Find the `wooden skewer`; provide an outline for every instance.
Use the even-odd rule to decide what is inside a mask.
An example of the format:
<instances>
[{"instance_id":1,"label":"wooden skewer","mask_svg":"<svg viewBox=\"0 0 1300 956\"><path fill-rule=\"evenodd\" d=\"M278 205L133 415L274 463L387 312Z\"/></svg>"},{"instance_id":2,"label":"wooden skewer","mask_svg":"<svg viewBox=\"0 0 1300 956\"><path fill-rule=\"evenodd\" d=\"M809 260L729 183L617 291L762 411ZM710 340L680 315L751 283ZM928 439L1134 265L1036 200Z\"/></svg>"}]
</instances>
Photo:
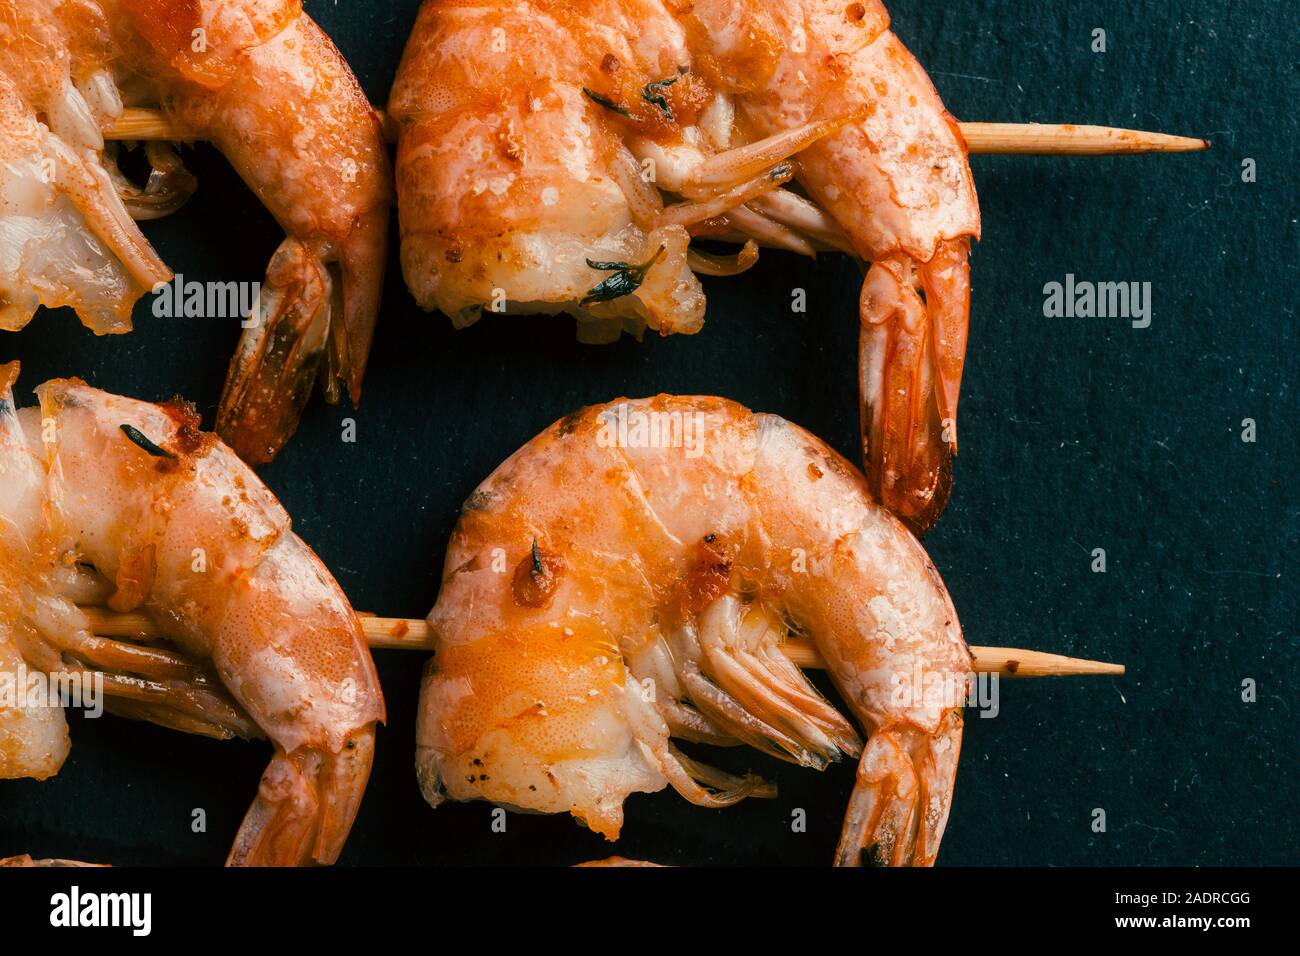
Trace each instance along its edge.
<instances>
[{"instance_id":1,"label":"wooden skewer","mask_svg":"<svg viewBox=\"0 0 1300 956\"><path fill-rule=\"evenodd\" d=\"M1096 155L1185 152L1209 149L1209 140L1153 132L1100 126L1064 124L960 123L970 154Z\"/></svg>"},{"instance_id":2,"label":"wooden skewer","mask_svg":"<svg viewBox=\"0 0 1300 956\"><path fill-rule=\"evenodd\" d=\"M972 646L973 670L978 673L994 673L1010 678L1097 675L1121 675L1125 673L1125 665L1077 658L1024 649ZM369 645L376 649L398 649L431 652L434 646L432 630L425 620L385 618L363 614L359 616ZM163 636L152 620L143 613L118 614L99 608L83 608L96 634L108 638L155 639ZM825 669L824 662L811 642L792 638L784 646L786 653L797 666L809 669Z\"/></svg>"},{"instance_id":3,"label":"wooden skewer","mask_svg":"<svg viewBox=\"0 0 1300 956\"><path fill-rule=\"evenodd\" d=\"M971 154L1103 155L1116 154L1182 152L1208 149L1210 143L1206 140L1145 131L1097 126L1060 124L961 123L960 128ZM126 110L105 135L109 140L184 140L192 137L183 130L174 127L161 111L134 108ZM391 139L394 134L393 124L385 122L384 129Z\"/></svg>"}]
</instances>

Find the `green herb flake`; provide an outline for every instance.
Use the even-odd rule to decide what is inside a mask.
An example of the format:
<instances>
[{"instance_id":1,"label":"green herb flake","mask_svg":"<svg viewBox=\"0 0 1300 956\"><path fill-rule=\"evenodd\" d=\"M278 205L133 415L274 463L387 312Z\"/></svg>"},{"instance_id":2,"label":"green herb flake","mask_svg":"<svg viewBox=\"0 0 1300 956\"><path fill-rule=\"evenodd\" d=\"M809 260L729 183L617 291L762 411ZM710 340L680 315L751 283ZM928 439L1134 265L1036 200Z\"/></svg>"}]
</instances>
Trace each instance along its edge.
<instances>
[{"instance_id":1,"label":"green herb flake","mask_svg":"<svg viewBox=\"0 0 1300 956\"><path fill-rule=\"evenodd\" d=\"M643 264L635 265L624 262L596 261L588 259L587 263L590 268L599 271L610 271L614 273L592 288L581 301L580 305L584 306L597 302L609 301L634 293L641 285L650 268L659 260L665 251L665 247L661 245L654 255Z\"/></svg>"},{"instance_id":2,"label":"green herb flake","mask_svg":"<svg viewBox=\"0 0 1300 956\"><path fill-rule=\"evenodd\" d=\"M636 122L637 120L630 112L627 108L617 104L605 97L586 87L581 88L585 95L594 102L603 107Z\"/></svg>"},{"instance_id":3,"label":"green herb flake","mask_svg":"<svg viewBox=\"0 0 1300 956\"><path fill-rule=\"evenodd\" d=\"M647 84L642 91L642 97L645 101L658 108L669 122L675 122L675 118L670 105L663 91L678 80L678 76L673 76L665 79Z\"/></svg>"},{"instance_id":4,"label":"green herb flake","mask_svg":"<svg viewBox=\"0 0 1300 956\"><path fill-rule=\"evenodd\" d=\"M532 544L532 564L534 574L541 574L543 569L539 554L537 541L534 537Z\"/></svg>"},{"instance_id":5,"label":"green herb flake","mask_svg":"<svg viewBox=\"0 0 1300 956\"><path fill-rule=\"evenodd\" d=\"M120 429L130 441L152 456L174 460L177 456L171 452L159 446L130 424L121 424Z\"/></svg>"}]
</instances>

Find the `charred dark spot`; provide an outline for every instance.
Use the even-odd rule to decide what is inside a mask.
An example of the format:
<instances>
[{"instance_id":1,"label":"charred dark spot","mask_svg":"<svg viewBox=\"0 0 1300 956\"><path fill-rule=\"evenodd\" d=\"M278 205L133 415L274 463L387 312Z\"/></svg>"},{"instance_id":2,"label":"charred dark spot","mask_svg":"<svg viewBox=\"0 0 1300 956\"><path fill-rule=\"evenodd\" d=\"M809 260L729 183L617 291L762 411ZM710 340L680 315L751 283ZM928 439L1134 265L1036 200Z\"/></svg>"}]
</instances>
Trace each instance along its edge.
<instances>
[{"instance_id":1,"label":"charred dark spot","mask_svg":"<svg viewBox=\"0 0 1300 956\"><path fill-rule=\"evenodd\" d=\"M453 570L446 580L449 580L451 576L479 570L482 566L479 556L475 555Z\"/></svg>"},{"instance_id":2,"label":"charred dark spot","mask_svg":"<svg viewBox=\"0 0 1300 956\"><path fill-rule=\"evenodd\" d=\"M558 432L560 436L566 436L573 433L581 423L588 409L584 407L573 412L561 419L558 424Z\"/></svg>"},{"instance_id":3,"label":"charred dark spot","mask_svg":"<svg viewBox=\"0 0 1300 956\"><path fill-rule=\"evenodd\" d=\"M878 841L862 851L862 859L865 864L869 866L883 868L889 865L882 846Z\"/></svg>"},{"instance_id":4,"label":"charred dark spot","mask_svg":"<svg viewBox=\"0 0 1300 956\"><path fill-rule=\"evenodd\" d=\"M176 426L176 430L171 439L171 447L182 456L192 456L205 454L216 442L215 435L201 431L201 417L195 405L179 396L174 397L158 406Z\"/></svg>"},{"instance_id":5,"label":"charred dark spot","mask_svg":"<svg viewBox=\"0 0 1300 956\"><path fill-rule=\"evenodd\" d=\"M1010 660L1006 662L1005 667L1008 673L1013 674L1017 673L1020 666L1020 662L1015 660Z\"/></svg>"},{"instance_id":6,"label":"charred dark spot","mask_svg":"<svg viewBox=\"0 0 1300 956\"><path fill-rule=\"evenodd\" d=\"M204 434L195 428L186 425L180 427L174 436L174 443L185 454L192 455L198 452L204 445Z\"/></svg>"},{"instance_id":7,"label":"charred dark spot","mask_svg":"<svg viewBox=\"0 0 1300 956\"><path fill-rule=\"evenodd\" d=\"M543 550L534 540L532 547L516 567L512 585L513 598L518 607L541 608L549 605L558 587L565 565L559 554Z\"/></svg>"},{"instance_id":8,"label":"charred dark spot","mask_svg":"<svg viewBox=\"0 0 1300 956\"><path fill-rule=\"evenodd\" d=\"M681 602L683 611L696 614L730 589L733 562L731 554L732 550L716 533L709 533L697 545L695 560L682 583Z\"/></svg>"},{"instance_id":9,"label":"charred dark spot","mask_svg":"<svg viewBox=\"0 0 1300 956\"><path fill-rule=\"evenodd\" d=\"M490 491L482 489L476 489L464 502L461 509L462 514L486 509L490 505L495 495Z\"/></svg>"},{"instance_id":10,"label":"charred dark spot","mask_svg":"<svg viewBox=\"0 0 1300 956\"><path fill-rule=\"evenodd\" d=\"M621 68L621 64L617 57L611 53L607 53L602 59L600 67L603 71L612 73L617 71Z\"/></svg>"},{"instance_id":11,"label":"charred dark spot","mask_svg":"<svg viewBox=\"0 0 1300 956\"><path fill-rule=\"evenodd\" d=\"M791 172L792 164L787 162L774 167L767 174L769 181L776 182L786 177Z\"/></svg>"},{"instance_id":12,"label":"charred dark spot","mask_svg":"<svg viewBox=\"0 0 1300 956\"><path fill-rule=\"evenodd\" d=\"M159 404L160 409L179 426L189 426L197 430L201 423L201 418L195 405L177 394L167 401Z\"/></svg>"},{"instance_id":13,"label":"charred dark spot","mask_svg":"<svg viewBox=\"0 0 1300 956\"><path fill-rule=\"evenodd\" d=\"M447 248L444 253L444 257L449 263L456 264L461 262L463 257L464 251L461 246L455 245Z\"/></svg>"}]
</instances>

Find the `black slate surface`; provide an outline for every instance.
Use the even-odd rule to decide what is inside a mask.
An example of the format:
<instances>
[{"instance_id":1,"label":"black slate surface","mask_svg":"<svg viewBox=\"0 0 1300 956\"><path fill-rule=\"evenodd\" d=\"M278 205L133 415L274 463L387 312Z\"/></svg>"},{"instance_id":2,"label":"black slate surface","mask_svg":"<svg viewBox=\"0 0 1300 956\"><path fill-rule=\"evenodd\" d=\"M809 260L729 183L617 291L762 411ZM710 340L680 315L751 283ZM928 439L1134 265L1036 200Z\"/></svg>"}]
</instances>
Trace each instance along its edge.
<instances>
[{"instance_id":1,"label":"black slate surface","mask_svg":"<svg viewBox=\"0 0 1300 956\"><path fill-rule=\"evenodd\" d=\"M1003 682L997 719L970 717L942 864L1282 864L1300 860L1297 815L1296 445L1297 131L1299 6L1288 2L893 0L894 28L926 67L952 112L965 119L1092 122L1209 136L1209 154L1119 158L974 158L985 233L974 254L972 329L962 400L962 448L951 507L924 543L951 590L968 639L1126 662L1125 678ZM340 443L340 420L353 412L314 402L295 441L263 475L359 608L419 617L434 601L445 542L461 501L504 457L551 421L579 405L660 391L721 394L801 423L855 459L856 269L840 256L812 262L774 253L742 279L707 280L709 319L700 335L587 348L574 343L571 319L494 318L462 333L415 308L393 263L354 444ZM629 799L624 837L614 848L565 817L510 816L507 834L492 834L486 803L427 808L412 774L414 716L422 656L390 652L376 656L390 708L371 782L344 864L570 863L614 852L672 863L827 863L854 772L847 764L818 775L747 753L738 760L778 781L780 798L716 812L691 807L670 792ZM22 852L136 864L221 863L268 756L265 744L209 742L126 721L72 717L73 755L55 780L0 783L0 855ZM79 375L98 386L157 401L179 392L199 403L209 423L238 331L230 321L153 318L144 302L133 335L95 340L69 313L40 315L24 333L0 335L0 357L22 359L24 388L58 375ZM258 279L279 237L275 224L212 149L189 153L203 186L185 210L144 229L169 264L192 279ZM418 1L307 2L378 102L384 100ZM1149 329L1120 319L1044 319L1042 286L1070 274L1096 281L1151 281L1155 308ZM809 314L788 313L791 288L808 289ZM794 807L808 810L808 833L790 832ZM207 833L190 832L192 809L207 810ZM1092 549L1106 549L1108 572L1090 571ZM1092 29L1106 29L1108 52L1091 52ZM1242 183L1242 160L1257 161L1258 182ZM1242 419L1257 422L1257 442L1241 441ZM1106 809L1107 832L1092 832L1093 809ZM1258 701L1242 702L1244 679L1257 681Z\"/></svg>"}]
</instances>

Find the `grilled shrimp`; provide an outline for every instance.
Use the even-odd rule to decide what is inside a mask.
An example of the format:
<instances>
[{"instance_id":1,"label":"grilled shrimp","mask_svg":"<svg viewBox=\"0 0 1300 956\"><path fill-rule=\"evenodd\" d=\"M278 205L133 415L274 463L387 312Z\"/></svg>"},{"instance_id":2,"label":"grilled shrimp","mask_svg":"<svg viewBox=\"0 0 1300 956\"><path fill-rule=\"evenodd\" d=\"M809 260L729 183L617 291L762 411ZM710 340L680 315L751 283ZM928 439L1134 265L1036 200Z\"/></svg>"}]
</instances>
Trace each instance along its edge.
<instances>
[{"instance_id":1,"label":"grilled shrimp","mask_svg":"<svg viewBox=\"0 0 1300 956\"><path fill-rule=\"evenodd\" d=\"M117 170L115 147L104 144L103 131L129 106L162 106L187 139L209 139L227 157L288 234L268 267L256 311L248 320L222 396L217 430L251 463L269 461L292 433L323 361L325 396L336 402L345 389L357 403L383 282L391 176L379 121L339 52L295 0L0 0L0 308L0 327L15 329L29 321L37 305L72 305L95 333L130 331L132 305L145 292L172 277L133 221L165 215L182 205L196 184L167 145L153 142L146 150L152 169L147 187L138 188Z\"/></svg>"},{"instance_id":2,"label":"grilled shrimp","mask_svg":"<svg viewBox=\"0 0 1300 956\"><path fill-rule=\"evenodd\" d=\"M857 778L836 853L839 864L857 865L864 854L892 864L932 864L947 820L961 741L963 701L972 663L946 589L915 538L869 495L863 476L821 441L787 421L716 398L662 396L584 409L548 428L500 466L467 500L449 546L441 591L429 618L437 643L422 686L417 735L417 771L427 801L482 799L532 812L568 812L609 839L618 837L627 795L670 787L697 806L719 807L773 791L757 777L728 774L685 755L672 739L726 745L747 744L775 757L818 769L846 755L859 757ZM812 637L867 740L813 687L782 650L791 632Z\"/></svg>"},{"instance_id":3,"label":"grilled shrimp","mask_svg":"<svg viewBox=\"0 0 1300 956\"><path fill-rule=\"evenodd\" d=\"M871 264L860 295L860 401L865 467L874 495L918 533L933 524L947 500L969 305L968 242L979 235L979 212L964 142L924 72L892 31L880 0L848 4L823 0L703 0L683 5L654 0L525 0L425 0L407 47L389 103L400 132L396 169L404 278L419 303L466 325L487 310L572 313L584 341L609 341L626 331L695 332L703 321L704 297L695 274L733 274L753 264L759 244L806 254L838 249ZM745 243L733 260L694 250L692 238Z\"/></svg>"},{"instance_id":4,"label":"grilled shrimp","mask_svg":"<svg viewBox=\"0 0 1300 956\"><path fill-rule=\"evenodd\" d=\"M376 722L384 718L383 698L358 619L328 570L291 529L289 515L249 468L214 436L200 432L194 408L178 401L160 406L101 392L75 380L54 380L37 388L41 406L14 414L10 388L3 394L4 471L36 476L25 496L6 495L1 523L23 536L25 579L5 579L4 625L15 629L25 664L50 674L72 671L100 673L117 713L212 737L268 737L276 749L229 857L231 865L329 863L337 859L359 806L371 767ZM176 649L111 642L95 636L77 602L90 602L96 592L114 611L144 610L175 638ZM11 384L18 369L5 366L5 381Z\"/></svg>"}]
</instances>

